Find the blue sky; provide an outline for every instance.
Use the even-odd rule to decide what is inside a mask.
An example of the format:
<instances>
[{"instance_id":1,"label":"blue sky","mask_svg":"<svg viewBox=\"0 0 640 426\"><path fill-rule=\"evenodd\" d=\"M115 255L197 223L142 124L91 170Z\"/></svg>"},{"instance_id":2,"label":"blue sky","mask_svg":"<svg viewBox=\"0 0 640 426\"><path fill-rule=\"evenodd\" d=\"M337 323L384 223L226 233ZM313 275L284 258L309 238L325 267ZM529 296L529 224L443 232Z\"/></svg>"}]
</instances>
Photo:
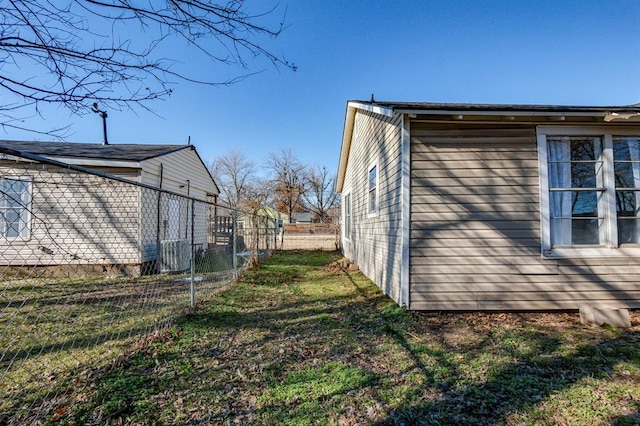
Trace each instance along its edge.
<instances>
[{"instance_id":1,"label":"blue sky","mask_svg":"<svg viewBox=\"0 0 640 426\"><path fill-rule=\"evenodd\" d=\"M206 163L231 149L240 149L258 163L263 163L270 153L289 148L306 164L325 165L335 172L338 162L346 102L353 99L368 100L373 92L377 100L451 102L592 105L626 105L640 102L640 0L592 1L487 1L342 1L292 0L280 2L272 18L277 20L286 12L286 30L276 40L262 40L273 53L281 54L298 66L298 72L275 68L261 60L250 62L251 70L261 72L231 86L215 88L179 83L171 97L150 105L155 114L144 111L109 111L108 126L110 143L144 143L185 144L189 136ZM97 115L76 117L61 109L45 109L46 126L72 124L68 141L100 143L102 139L101 121ZM182 46L163 53L200 75L226 77L243 74L243 69L225 68L185 55ZM0 136L7 139L34 139L33 135L10 132ZM267 1L255 1L247 4L262 11Z\"/></svg>"}]
</instances>

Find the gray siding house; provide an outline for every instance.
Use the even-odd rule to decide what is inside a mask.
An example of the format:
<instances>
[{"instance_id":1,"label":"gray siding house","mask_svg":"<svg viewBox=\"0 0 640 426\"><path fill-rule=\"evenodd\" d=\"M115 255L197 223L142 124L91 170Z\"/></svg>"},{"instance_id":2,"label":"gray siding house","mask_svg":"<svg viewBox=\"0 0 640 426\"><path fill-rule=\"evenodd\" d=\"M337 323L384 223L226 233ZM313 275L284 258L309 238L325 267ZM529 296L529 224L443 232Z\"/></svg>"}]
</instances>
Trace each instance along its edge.
<instances>
[{"instance_id":1,"label":"gray siding house","mask_svg":"<svg viewBox=\"0 0 640 426\"><path fill-rule=\"evenodd\" d=\"M342 194L342 245L345 254L396 303L412 310L541 310L595 308L640 308L640 105L613 107L526 105L493 105L350 101L347 105L336 190Z\"/></svg>"},{"instance_id":2,"label":"gray siding house","mask_svg":"<svg viewBox=\"0 0 640 426\"><path fill-rule=\"evenodd\" d=\"M193 242L199 249L207 249L207 226L210 214L201 204L196 210L189 197L204 201L215 201L220 191L194 147L190 145L98 144L49 142L0 141L0 148L4 149L0 162L0 181L2 188L0 227L0 265L50 268L73 265L115 266L133 273L156 272L164 244L183 247L190 234L192 217L196 236ZM34 154L52 160L97 171L93 174L30 160L7 152ZM121 180L108 179L108 175L116 177Z\"/></svg>"}]
</instances>

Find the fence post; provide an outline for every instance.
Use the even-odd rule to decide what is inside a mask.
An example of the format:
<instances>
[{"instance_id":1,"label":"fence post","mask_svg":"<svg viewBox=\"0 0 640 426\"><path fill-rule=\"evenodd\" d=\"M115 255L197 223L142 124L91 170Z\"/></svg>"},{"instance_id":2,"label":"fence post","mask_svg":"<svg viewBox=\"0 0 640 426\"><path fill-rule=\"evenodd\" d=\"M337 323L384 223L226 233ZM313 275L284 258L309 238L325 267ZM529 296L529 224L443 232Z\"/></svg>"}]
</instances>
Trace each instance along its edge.
<instances>
[{"instance_id":1,"label":"fence post","mask_svg":"<svg viewBox=\"0 0 640 426\"><path fill-rule=\"evenodd\" d=\"M231 217L232 221L231 225L232 231L232 254L233 276L234 282L238 277L237 251L237 211L234 210Z\"/></svg>"},{"instance_id":2,"label":"fence post","mask_svg":"<svg viewBox=\"0 0 640 426\"><path fill-rule=\"evenodd\" d=\"M195 240L194 236L195 230L195 199L191 198L191 264L190 289L190 307L194 309L196 301L195 276Z\"/></svg>"}]
</instances>

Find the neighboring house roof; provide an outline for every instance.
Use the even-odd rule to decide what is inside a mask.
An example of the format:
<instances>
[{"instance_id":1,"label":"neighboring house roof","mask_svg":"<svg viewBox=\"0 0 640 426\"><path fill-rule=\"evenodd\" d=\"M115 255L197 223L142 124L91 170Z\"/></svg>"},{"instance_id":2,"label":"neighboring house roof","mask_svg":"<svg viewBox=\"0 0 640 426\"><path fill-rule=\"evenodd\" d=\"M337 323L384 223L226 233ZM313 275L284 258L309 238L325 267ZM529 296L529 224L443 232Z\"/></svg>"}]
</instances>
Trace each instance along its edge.
<instances>
[{"instance_id":1,"label":"neighboring house roof","mask_svg":"<svg viewBox=\"0 0 640 426\"><path fill-rule=\"evenodd\" d=\"M261 216L265 216L274 219L282 219L283 221L287 221L290 219L286 213L280 212L270 207L262 207L259 213ZM250 215L246 213L240 215L240 220L250 220Z\"/></svg>"},{"instance_id":2,"label":"neighboring house roof","mask_svg":"<svg viewBox=\"0 0 640 426\"><path fill-rule=\"evenodd\" d=\"M62 157L93 158L111 160L138 161L142 161L164 155L184 149L194 148L190 145L156 145L134 144L108 144L56 142L18 141L7 141L1 140L0 145L19 151L25 151L34 154L48 156Z\"/></svg>"},{"instance_id":3,"label":"neighboring house roof","mask_svg":"<svg viewBox=\"0 0 640 426\"><path fill-rule=\"evenodd\" d=\"M561 120L569 116L584 117L593 117L606 122L640 122L640 103L626 106L582 106L548 105L494 104L448 103L376 101L372 99L371 101L360 101L356 100L348 101L347 106L336 185L337 192L341 192L343 188L356 111L367 111L392 118L395 114L420 115L436 115L450 118L463 116L467 114L476 116L481 115L550 117Z\"/></svg>"},{"instance_id":4,"label":"neighboring house roof","mask_svg":"<svg viewBox=\"0 0 640 426\"><path fill-rule=\"evenodd\" d=\"M74 164L90 167L95 165L141 167L135 164L183 150L193 150L207 172L218 193L219 189L209 170L193 145L130 144L110 144L86 143L56 142L26 141L0 140L0 146L13 150L39 155Z\"/></svg>"},{"instance_id":5,"label":"neighboring house roof","mask_svg":"<svg viewBox=\"0 0 640 426\"><path fill-rule=\"evenodd\" d=\"M307 212L301 212L297 213L293 213L292 216L295 221L298 222L303 223L301 222L306 222L310 223L312 220L312 214Z\"/></svg>"}]
</instances>

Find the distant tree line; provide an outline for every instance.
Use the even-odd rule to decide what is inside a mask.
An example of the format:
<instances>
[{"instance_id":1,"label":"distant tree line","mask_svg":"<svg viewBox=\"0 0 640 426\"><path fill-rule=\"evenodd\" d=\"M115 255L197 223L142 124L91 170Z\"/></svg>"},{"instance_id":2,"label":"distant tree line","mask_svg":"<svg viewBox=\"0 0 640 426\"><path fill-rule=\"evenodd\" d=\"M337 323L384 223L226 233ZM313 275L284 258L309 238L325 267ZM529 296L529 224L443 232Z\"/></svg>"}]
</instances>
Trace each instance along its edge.
<instances>
[{"instance_id":1,"label":"distant tree line","mask_svg":"<svg viewBox=\"0 0 640 426\"><path fill-rule=\"evenodd\" d=\"M271 153L265 164L260 166L248 158L242 151L232 150L214 160L211 166L211 173L221 190L220 199L230 207L239 209L257 215L260 209L267 207L286 214L291 224L295 213L311 213L313 223L336 223L339 198L335 190L335 177L326 166L304 164L289 148Z\"/></svg>"}]
</instances>

